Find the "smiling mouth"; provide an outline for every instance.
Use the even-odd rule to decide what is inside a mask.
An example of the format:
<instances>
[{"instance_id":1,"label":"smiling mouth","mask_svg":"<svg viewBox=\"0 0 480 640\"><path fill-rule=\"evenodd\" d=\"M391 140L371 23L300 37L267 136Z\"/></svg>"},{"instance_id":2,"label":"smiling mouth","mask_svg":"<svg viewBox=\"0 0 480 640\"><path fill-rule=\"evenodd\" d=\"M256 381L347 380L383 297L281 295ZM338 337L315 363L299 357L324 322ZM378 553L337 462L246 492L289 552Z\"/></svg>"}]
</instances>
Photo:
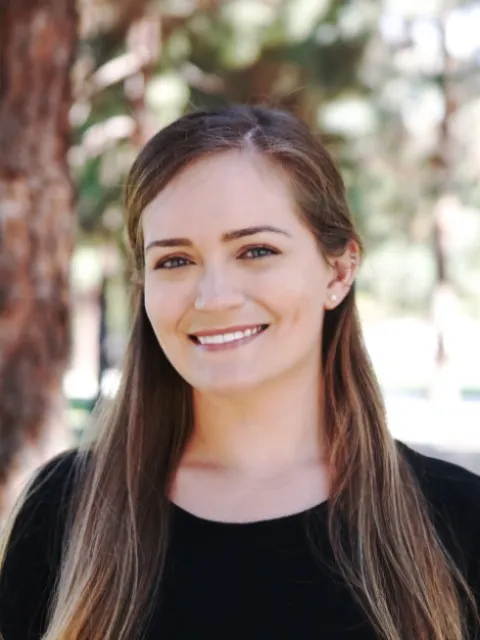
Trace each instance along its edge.
<instances>
[{"instance_id":1,"label":"smiling mouth","mask_svg":"<svg viewBox=\"0 0 480 640\"><path fill-rule=\"evenodd\" d=\"M241 330L226 331L207 335L198 335L192 334L188 336L191 341L198 345L207 346L217 346L240 343L253 337L265 331L270 326L267 324L261 324Z\"/></svg>"}]
</instances>

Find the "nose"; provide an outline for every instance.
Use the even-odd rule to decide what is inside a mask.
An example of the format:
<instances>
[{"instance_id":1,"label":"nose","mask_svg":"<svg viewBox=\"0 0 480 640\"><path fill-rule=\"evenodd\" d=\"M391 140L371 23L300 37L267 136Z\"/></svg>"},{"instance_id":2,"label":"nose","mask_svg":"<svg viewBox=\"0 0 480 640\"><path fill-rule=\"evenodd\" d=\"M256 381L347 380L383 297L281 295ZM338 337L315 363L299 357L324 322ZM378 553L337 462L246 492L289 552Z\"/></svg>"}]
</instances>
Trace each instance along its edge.
<instances>
[{"instance_id":1,"label":"nose","mask_svg":"<svg viewBox=\"0 0 480 640\"><path fill-rule=\"evenodd\" d=\"M242 305L244 301L244 295L241 289L231 276L224 267L213 267L205 269L197 284L196 296L194 306L196 310L209 311L218 311L237 307Z\"/></svg>"}]
</instances>

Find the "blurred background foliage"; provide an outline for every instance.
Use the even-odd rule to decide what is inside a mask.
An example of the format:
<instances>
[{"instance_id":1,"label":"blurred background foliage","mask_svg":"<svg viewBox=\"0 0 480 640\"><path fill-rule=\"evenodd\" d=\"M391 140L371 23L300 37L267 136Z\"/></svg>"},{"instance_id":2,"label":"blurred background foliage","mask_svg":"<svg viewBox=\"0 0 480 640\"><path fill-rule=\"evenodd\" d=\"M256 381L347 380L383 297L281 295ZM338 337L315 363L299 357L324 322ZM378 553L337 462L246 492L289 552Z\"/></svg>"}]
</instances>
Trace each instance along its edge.
<instances>
[{"instance_id":1,"label":"blurred background foliage","mask_svg":"<svg viewBox=\"0 0 480 640\"><path fill-rule=\"evenodd\" d=\"M480 390L479 373L473 362L480 353L479 323L480 243L480 4L466 0L138 0L80 0L80 42L73 72L75 102L71 112L73 139L69 160L77 188L78 240L73 265L73 283L78 292L96 291L100 300L100 370L115 368L120 360L129 318L122 241L123 213L121 195L126 172L142 144L161 127L192 108L234 102L260 102L293 110L321 133L342 168L353 213L368 250L358 283L359 301L373 358L384 386L421 389L436 379L434 370L453 360L459 389ZM80 395L78 378L70 378L72 396ZM80 351L85 343L85 325L78 328ZM387 320L404 318L402 329L396 324ZM419 359L412 367L412 353Z\"/></svg>"},{"instance_id":2,"label":"blurred background foliage","mask_svg":"<svg viewBox=\"0 0 480 640\"><path fill-rule=\"evenodd\" d=\"M140 145L156 130L192 107L230 102L262 101L293 110L322 131L343 169L352 210L368 248L368 262L360 284L394 310L426 311L436 282L435 255L432 239L433 211L442 195L447 202L443 225L449 227L445 250L448 255L449 279L465 305L475 314L479 313L477 293L480 258L478 248L480 220L479 152L480 114L480 8L478 3L452 2L447 10L441 1L409 2L405 0L240 0L217 2L177 0L150 2L83 0L81 7L81 41L74 73L76 101L71 116L75 139L69 156L78 188L79 242L120 240L122 224L121 190L125 174Z\"/></svg>"}]
</instances>

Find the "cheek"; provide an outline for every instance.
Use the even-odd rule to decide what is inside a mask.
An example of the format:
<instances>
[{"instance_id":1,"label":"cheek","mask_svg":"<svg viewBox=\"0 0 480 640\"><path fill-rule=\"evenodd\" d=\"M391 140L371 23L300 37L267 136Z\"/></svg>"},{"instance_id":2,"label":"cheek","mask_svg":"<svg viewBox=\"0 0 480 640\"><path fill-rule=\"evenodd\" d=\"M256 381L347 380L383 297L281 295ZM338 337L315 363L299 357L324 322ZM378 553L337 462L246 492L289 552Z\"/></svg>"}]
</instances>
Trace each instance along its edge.
<instances>
[{"instance_id":1,"label":"cheek","mask_svg":"<svg viewBox=\"0 0 480 640\"><path fill-rule=\"evenodd\" d=\"M158 310L159 306L158 301L158 294L156 290L149 282L148 278L146 278L145 283L144 295L145 305L145 309L148 317L152 325L155 326L156 322L156 317L158 314Z\"/></svg>"},{"instance_id":2,"label":"cheek","mask_svg":"<svg viewBox=\"0 0 480 640\"><path fill-rule=\"evenodd\" d=\"M276 305L281 315L290 319L292 323L299 323L321 321L323 313L323 297L325 286L321 273L319 274L312 270L301 271L296 273L291 271L285 274L280 283L274 289L275 293ZM270 295L273 299L272 289Z\"/></svg>"},{"instance_id":3,"label":"cheek","mask_svg":"<svg viewBox=\"0 0 480 640\"><path fill-rule=\"evenodd\" d=\"M176 290L175 294L167 287L160 286L150 282L146 278L145 287L145 307L147 315L153 327L157 337L177 323L179 318L181 301Z\"/></svg>"}]
</instances>

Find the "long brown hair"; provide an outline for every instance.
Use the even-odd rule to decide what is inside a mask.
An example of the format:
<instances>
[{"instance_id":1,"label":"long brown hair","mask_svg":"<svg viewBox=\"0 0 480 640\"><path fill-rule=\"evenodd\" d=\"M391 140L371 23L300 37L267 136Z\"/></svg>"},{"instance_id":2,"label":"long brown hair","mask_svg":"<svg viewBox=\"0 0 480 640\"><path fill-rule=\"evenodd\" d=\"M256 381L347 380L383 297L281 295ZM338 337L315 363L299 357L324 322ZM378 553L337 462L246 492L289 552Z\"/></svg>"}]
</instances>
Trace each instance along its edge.
<instances>
[{"instance_id":1,"label":"long brown hair","mask_svg":"<svg viewBox=\"0 0 480 640\"><path fill-rule=\"evenodd\" d=\"M126 184L127 232L135 279L134 318L120 388L114 401L98 418L99 433L88 446L91 452L82 481L78 483L75 511L46 640L131 640L142 636L155 595L161 587L161 577L167 553L170 530L169 487L192 429L192 390L170 364L157 341L145 312L143 286L144 258L140 218L145 207L184 167L208 155L233 150L260 153L287 172L300 214L308 224L325 258L342 254L352 239L361 245L348 210L343 182L329 154L304 123L285 112L258 107L233 106L184 116L155 135L142 150L131 169ZM383 401L363 343L353 287L340 305L325 316L322 354L325 390L326 438L332 481L329 509L329 533L338 566L381 638L388 640L460 640L464 638L462 605L468 586L440 542L429 518L427 507L410 470L387 429Z\"/></svg>"}]
</instances>

